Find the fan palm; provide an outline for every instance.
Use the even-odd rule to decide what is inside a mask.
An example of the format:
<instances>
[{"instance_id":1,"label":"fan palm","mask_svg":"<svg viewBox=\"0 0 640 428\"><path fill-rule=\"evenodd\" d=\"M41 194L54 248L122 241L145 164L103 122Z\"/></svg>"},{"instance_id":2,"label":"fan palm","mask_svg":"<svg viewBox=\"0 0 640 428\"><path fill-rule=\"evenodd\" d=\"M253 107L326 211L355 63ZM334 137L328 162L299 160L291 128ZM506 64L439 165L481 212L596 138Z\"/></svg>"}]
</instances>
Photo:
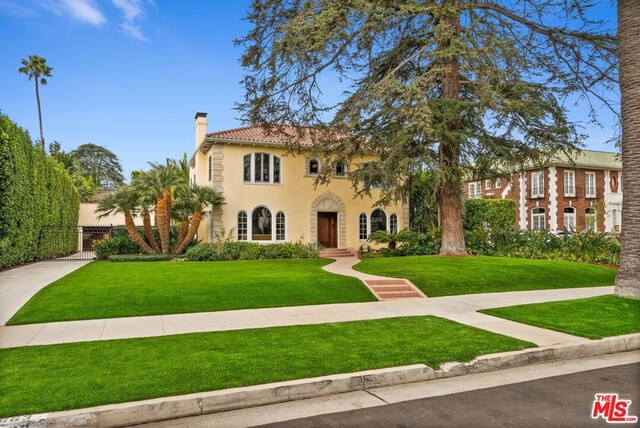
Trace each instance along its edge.
<instances>
[{"instance_id":1,"label":"fan palm","mask_svg":"<svg viewBox=\"0 0 640 428\"><path fill-rule=\"evenodd\" d=\"M184 198L184 206L193 212L193 216L187 233L183 240L177 245L175 253L180 255L195 237L205 210L209 206L217 206L224 203L224 198L222 194L210 187L193 184L186 189L180 192L181 199Z\"/></svg>"},{"instance_id":2,"label":"fan palm","mask_svg":"<svg viewBox=\"0 0 640 428\"><path fill-rule=\"evenodd\" d=\"M43 130L41 110L41 105L39 93L39 84L43 85L43 86L47 84L47 77L52 77L51 72L53 68L48 66L45 58L35 55L29 55L29 60L24 59L21 61L22 65L17 72L27 75L29 80L34 79L38 111L40 138L40 143L44 152L45 148L45 140L43 134Z\"/></svg>"},{"instance_id":3,"label":"fan palm","mask_svg":"<svg viewBox=\"0 0 640 428\"><path fill-rule=\"evenodd\" d=\"M135 225L133 217L139 211L139 195L131 188L127 186L123 186L113 193L109 195L100 201L95 213L101 213L97 218L103 218L112 214L116 214L120 213L124 214L127 233L132 240L149 254L155 254L154 249L149 246L140 235Z\"/></svg>"},{"instance_id":4,"label":"fan palm","mask_svg":"<svg viewBox=\"0 0 640 428\"><path fill-rule=\"evenodd\" d=\"M388 249L395 250L398 242L406 242L410 241L414 238L415 234L408 227L399 231L388 232L385 230L379 230L374 232L370 234L368 241L379 243L388 244Z\"/></svg>"}]
</instances>

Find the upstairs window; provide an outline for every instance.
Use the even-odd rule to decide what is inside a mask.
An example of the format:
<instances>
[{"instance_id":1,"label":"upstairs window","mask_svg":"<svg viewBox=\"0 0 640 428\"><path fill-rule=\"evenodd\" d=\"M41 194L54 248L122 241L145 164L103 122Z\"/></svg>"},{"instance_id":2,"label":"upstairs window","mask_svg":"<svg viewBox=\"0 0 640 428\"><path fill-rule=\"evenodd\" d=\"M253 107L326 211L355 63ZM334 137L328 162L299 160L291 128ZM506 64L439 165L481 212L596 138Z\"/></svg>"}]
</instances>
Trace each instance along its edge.
<instances>
[{"instance_id":1,"label":"upstairs window","mask_svg":"<svg viewBox=\"0 0 640 428\"><path fill-rule=\"evenodd\" d=\"M208 158L208 180L211 181L212 179L212 158L211 154Z\"/></svg>"},{"instance_id":2,"label":"upstairs window","mask_svg":"<svg viewBox=\"0 0 640 428\"><path fill-rule=\"evenodd\" d=\"M272 183L279 184L281 181L281 161L279 157L268 153L251 153L253 154L248 154L243 157L243 179L245 183Z\"/></svg>"},{"instance_id":3,"label":"upstairs window","mask_svg":"<svg viewBox=\"0 0 640 428\"><path fill-rule=\"evenodd\" d=\"M474 199L481 198L482 194L480 182L473 182L468 184L468 198L470 199Z\"/></svg>"},{"instance_id":4,"label":"upstairs window","mask_svg":"<svg viewBox=\"0 0 640 428\"><path fill-rule=\"evenodd\" d=\"M496 179L495 184L496 189L500 189L502 186L502 180L503 179L500 178Z\"/></svg>"},{"instance_id":5,"label":"upstairs window","mask_svg":"<svg viewBox=\"0 0 640 428\"><path fill-rule=\"evenodd\" d=\"M565 170L564 173L564 196L569 197L574 197L576 193L575 190L575 171Z\"/></svg>"},{"instance_id":6,"label":"upstairs window","mask_svg":"<svg viewBox=\"0 0 640 428\"><path fill-rule=\"evenodd\" d=\"M531 198L540 198L544 197L544 173L541 171L531 173L532 186L531 189Z\"/></svg>"},{"instance_id":7,"label":"upstairs window","mask_svg":"<svg viewBox=\"0 0 640 428\"><path fill-rule=\"evenodd\" d=\"M492 184L491 180L485 180L485 190L491 190L492 186Z\"/></svg>"},{"instance_id":8,"label":"upstairs window","mask_svg":"<svg viewBox=\"0 0 640 428\"><path fill-rule=\"evenodd\" d=\"M335 175L341 177L343 177L347 175L347 170L346 165L344 161L339 161L336 163L335 170Z\"/></svg>"},{"instance_id":9,"label":"upstairs window","mask_svg":"<svg viewBox=\"0 0 640 428\"><path fill-rule=\"evenodd\" d=\"M593 172L586 172L585 175L585 197L590 198L595 198L596 196L596 174Z\"/></svg>"},{"instance_id":10,"label":"upstairs window","mask_svg":"<svg viewBox=\"0 0 640 428\"><path fill-rule=\"evenodd\" d=\"M319 172L320 163L318 159L317 159L314 158L309 160L309 174L312 175L317 175Z\"/></svg>"},{"instance_id":11,"label":"upstairs window","mask_svg":"<svg viewBox=\"0 0 640 428\"><path fill-rule=\"evenodd\" d=\"M381 230L386 231L387 229L387 220L386 215L384 211L380 209L377 209L372 212L371 217L371 233Z\"/></svg>"}]
</instances>

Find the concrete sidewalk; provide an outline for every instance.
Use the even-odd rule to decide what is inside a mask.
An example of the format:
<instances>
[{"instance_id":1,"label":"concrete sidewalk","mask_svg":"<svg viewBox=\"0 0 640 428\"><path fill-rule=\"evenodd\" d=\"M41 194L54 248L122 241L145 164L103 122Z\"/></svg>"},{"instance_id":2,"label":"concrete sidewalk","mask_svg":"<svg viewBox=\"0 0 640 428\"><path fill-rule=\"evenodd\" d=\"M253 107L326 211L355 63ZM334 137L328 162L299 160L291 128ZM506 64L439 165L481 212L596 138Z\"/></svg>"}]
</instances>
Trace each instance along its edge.
<instances>
[{"instance_id":1,"label":"concrete sidewalk","mask_svg":"<svg viewBox=\"0 0 640 428\"><path fill-rule=\"evenodd\" d=\"M0 348L101 340L159 336L197 332L218 331L362 320L409 316L435 315L497 333L532 342L540 346L589 342L586 339L476 313L478 309L590 297L613 293L613 286L479 294L428 298L402 299L374 302L239 310L228 311L90 320L0 327Z\"/></svg>"},{"instance_id":2,"label":"concrete sidewalk","mask_svg":"<svg viewBox=\"0 0 640 428\"><path fill-rule=\"evenodd\" d=\"M35 263L15 268L0 272L0 324L4 326L9 319L35 294L40 290L52 282L68 274L90 262L90 260L67 260L63 261L48 261Z\"/></svg>"}]
</instances>

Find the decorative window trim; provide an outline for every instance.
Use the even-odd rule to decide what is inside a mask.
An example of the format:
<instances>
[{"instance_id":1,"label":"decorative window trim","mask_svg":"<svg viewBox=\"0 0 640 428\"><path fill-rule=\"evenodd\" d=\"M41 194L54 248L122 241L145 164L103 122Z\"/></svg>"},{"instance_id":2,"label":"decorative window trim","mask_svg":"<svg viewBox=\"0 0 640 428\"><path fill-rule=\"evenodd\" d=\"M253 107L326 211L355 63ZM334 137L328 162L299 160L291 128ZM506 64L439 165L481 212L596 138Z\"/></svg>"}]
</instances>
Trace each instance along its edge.
<instances>
[{"instance_id":1,"label":"decorative window trim","mask_svg":"<svg viewBox=\"0 0 640 428\"><path fill-rule=\"evenodd\" d=\"M596 181L597 177L595 172L585 172L585 198L596 198L597 194Z\"/></svg>"},{"instance_id":2,"label":"decorative window trim","mask_svg":"<svg viewBox=\"0 0 640 428\"><path fill-rule=\"evenodd\" d=\"M575 176L575 171L571 170L564 170L564 197L576 197Z\"/></svg>"},{"instance_id":3,"label":"decorative window trim","mask_svg":"<svg viewBox=\"0 0 640 428\"><path fill-rule=\"evenodd\" d=\"M282 161L280 157L271 153L263 152L252 152L243 156L243 183L248 184L258 184L262 185L271 184L282 185ZM256 155L261 155L260 163L262 160L262 155L267 155L269 164L268 169L269 181L256 181ZM247 170L246 159L249 155L249 176L247 181ZM276 162L279 168L276 175ZM275 180L277 174L278 181Z\"/></svg>"},{"instance_id":4,"label":"decorative window trim","mask_svg":"<svg viewBox=\"0 0 640 428\"><path fill-rule=\"evenodd\" d=\"M531 211L531 229L534 230L545 230L546 228L546 211L544 208L540 207L534 207ZM540 217L542 220L542 227L540 228L536 227L536 223L540 223L539 222Z\"/></svg>"},{"instance_id":5,"label":"decorative window trim","mask_svg":"<svg viewBox=\"0 0 640 428\"><path fill-rule=\"evenodd\" d=\"M344 178L348 177L349 171L348 165L346 161L342 160L338 160L335 165L334 172L334 176L340 178ZM343 172L342 174L338 173L338 165L342 163L343 168Z\"/></svg>"},{"instance_id":6,"label":"decorative window trim","mask_svg":"<svg viewBox=\"0 0 640 428\"><path fill-rule=\"evenodd\" d=\"M369 216L369 234L370 234L376 231L373 230L373 213L377 211L383 212L384 216L385 224L383 229L379 229L389 232L389 216L383 208L376 208L374 209L373 209Z\"/></svg>"},{"instance_id":7,"label":"decorative window trim","mask_svg":"<svg viewBox=\"0 0 640 428\"><path fill-rule=\"evenodd\" d=\"M275 224L274 220L273 211L268 207L264 205L258 205L250 212L252 213L250 223L249 236L251 237L250 242L274 242L275 232L274 227L275 229ZM262 235L267 236L267 234L261 234L255 233L253 229L253 225L254 213L261 208L267 209L269 211L270 231L268 235L270 239L255 239L254 237L258 235Z\"/></svg>"},{"instance_id":8,"label":"decorative window trim","mask_svg":"<svg viewBox=\"0 0 640 428\"><path fill-rule=\"evenodd\" d=\"M316 176L320 173L321 167L321 163L319 159L317 158L309 158L307 161L307 174L310 176ZM317 167L315 172L314 173L311 169L311 163L315 161L317 163Z\"/></svg>"},{"instance_id":9,"label":"decorative window trim","mask_svg":"<svg viewBox=\"0 0 640 428\"><path fill-rule=\"evenodd\" d=\"M531 198L543 198L545 193L544 177L545 177L544 171L536 171L531 173Z\"/></svg>"}]
</instances>

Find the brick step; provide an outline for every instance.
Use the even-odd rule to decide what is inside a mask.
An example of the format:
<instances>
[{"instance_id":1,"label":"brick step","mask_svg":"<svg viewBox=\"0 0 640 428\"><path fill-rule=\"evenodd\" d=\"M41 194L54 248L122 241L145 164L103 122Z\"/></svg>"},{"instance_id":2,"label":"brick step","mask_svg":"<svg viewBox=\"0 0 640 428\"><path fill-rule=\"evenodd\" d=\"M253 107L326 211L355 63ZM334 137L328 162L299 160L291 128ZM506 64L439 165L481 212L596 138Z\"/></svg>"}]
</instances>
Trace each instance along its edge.
<instances>
[{"instance_id":1,"label":"brick step","mask_svg":"<svg viewBox=\"0 0 640 428\"><path fill-rule=\"evenodd\" d=\"M372 286L381 285L405 285L407 284L405 280L401 279L383 279L381 280L366 280L366 283Z\"/></svg>"},{"instance_id":2,"label":"brick step","mask_svg":"<svg viewBox=\"0 0 640 428\"><path fill-rule=\"evenodd\" d=\"M323 257L327 257L331 258L338 257L351 257L355 256L355 254L352 250L346 249L326 249L321 251L320 256Z\"/></svg>"},{"instance_id":3,"label":"brick step","mask_svg":"<svg viewBox=\"0 0 640 428\"><path fill-rule=\"evenodd\" d=\"M413 291L403 291L399 292L379 292L378 295L379 295L381 299L390 299L403 298L422 297L417 292Z\"/></svg>"},{"instance_id":4,"label":"brick step","mask_svg":"<svg viewBox=\"0 0 640 428\"><path fill-rule=\"evenodd\" d=\"M392 286L384 285L381 285L377 286L373 286L371 287L374 291L378 293L383 292L393 292L410 291L415 292L411 286L407 285L390 285Z\"/></svg>"}]
</instances>

